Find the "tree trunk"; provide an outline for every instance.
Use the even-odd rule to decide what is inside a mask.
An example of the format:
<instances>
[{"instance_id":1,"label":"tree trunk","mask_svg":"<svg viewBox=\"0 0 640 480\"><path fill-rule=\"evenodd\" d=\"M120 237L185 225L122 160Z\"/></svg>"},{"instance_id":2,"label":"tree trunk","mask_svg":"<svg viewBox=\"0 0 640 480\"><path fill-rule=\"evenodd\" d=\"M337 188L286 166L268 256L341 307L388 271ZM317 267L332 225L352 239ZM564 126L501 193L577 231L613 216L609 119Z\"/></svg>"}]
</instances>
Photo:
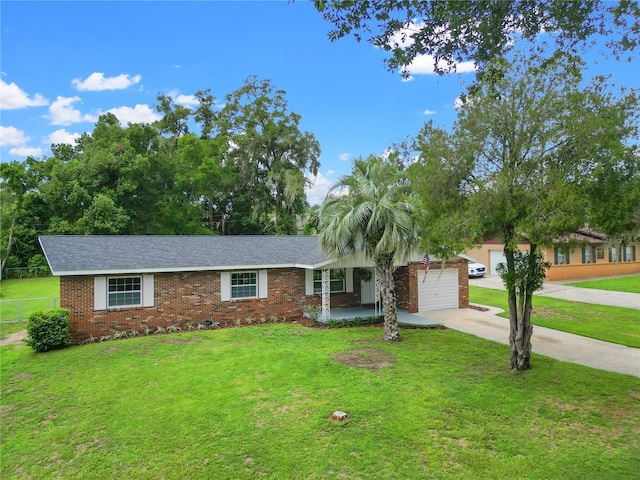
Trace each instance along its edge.
<instances>
[{"instance_id":1,"label":"tree trunk","mask_svg":"<svg viewBox=\"0 0 640 480\"><path fill-rule=\"evenodd\" d=\"M13 235L15 228L17 215L18 211L18 207L17 206L12 215L11 226L10 225L9 233L5 255L0 264L0 279L2 276L2 271L3 271L11 253L13 244Z\"/></svg>"},{"instance_id":2,"label":"tree trunk","mask_svg":"<svg viewBox=\"0 0 640 480\"><path fill-rule=\"evenodd\" d=\"M505 256L507 260L507 275L509 279L506 283L508 298L510 326L509 342L511 351L510 366L511 370L525 370L531 368L530 359L532 347L531 342L533 327L530 319L532 308L532 300L533 288L528 284L527 279L531 274L533 268L531 262L535 262L534 252L536 247L532 244L527 269L524 278L518 278L514 255L514 247L510 247L513 243L505 241Z\"/></svg>"},{"instance_id":3,"label":"tree trunk","mask_svg":"<svg viewBox=\"0 0 640 480\"><path fill-rule=\"evenodd\" d=\"M385 341L400 341L400 335L397 318L397 313L395 293L395 288L393 276L393 264L389 265L376 265L376 271L380 284L380 294L383 305L384 321L383 328L384 332L383 337Z\"/></svg>"}]
</instances>

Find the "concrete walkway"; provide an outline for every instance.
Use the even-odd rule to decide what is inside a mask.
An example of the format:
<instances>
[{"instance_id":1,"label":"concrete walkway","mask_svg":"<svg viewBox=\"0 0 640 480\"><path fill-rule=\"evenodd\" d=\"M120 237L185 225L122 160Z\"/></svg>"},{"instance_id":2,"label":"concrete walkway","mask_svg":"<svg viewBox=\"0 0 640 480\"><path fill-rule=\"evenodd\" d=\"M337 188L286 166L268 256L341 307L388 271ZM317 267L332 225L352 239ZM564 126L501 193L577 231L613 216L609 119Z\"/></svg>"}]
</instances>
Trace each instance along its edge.
<instances>
[{"instance_id":1,"label":"concrete walkway","mask_svg":"<svg viewBox=\"0 0 640 480\"><path fill-rule=\"evenodd\" d=\"M640 293L618 292L568 286L561 282L545 282L542 289L533 294L537 296L545 296L572 301L630 308L640 310ZM501 277L494 275L489 275L482 278L472 279L468 280L470 285L486 288L498 289L505 290Z\"/></svg>"},{"instance_id":2,"label":"concrete walkway","mask_svg":"<svg viewBox=\"0 0 640 480\"><path fill-rule=\"evenodd\" d=\"M579 364L591 367L640 377L640 349L628 347L572 334L535 325L532 340L533 352L560 360ZM422 324L424 319L425 324L438 323L450 328L504 344L508 344L509 331L509 323L508 319L496 316L503 310L486 306L490 311L484 312L473 309L452 309L426 312L410 315L415 318L411 323ZM410 323L406 317L405 322Z\"/></svg>"}]
</instances>

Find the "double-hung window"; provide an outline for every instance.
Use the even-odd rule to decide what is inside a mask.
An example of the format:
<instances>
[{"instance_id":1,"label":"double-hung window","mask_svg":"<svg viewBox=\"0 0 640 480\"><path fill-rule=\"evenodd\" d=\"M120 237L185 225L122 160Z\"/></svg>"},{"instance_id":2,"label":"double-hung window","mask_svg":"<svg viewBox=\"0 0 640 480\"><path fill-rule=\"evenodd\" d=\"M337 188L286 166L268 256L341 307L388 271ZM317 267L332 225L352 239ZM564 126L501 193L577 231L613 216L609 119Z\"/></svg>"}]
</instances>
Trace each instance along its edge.
<instances>
[{"instance_id":1,"label":"double-hung window","mask_svg":"<svg viewBox=\"0 0 640 480\"><path fill-rule=\"evenodd\" d=\"M345 269L330 269L330 292L332 293L345 292ZM313 274L314 276L314 294L322 293L322 270L314 270Z\"/></svg>"},{"instance_id":2,"label":"double-hung window","mask_svg":"<svg viewBox=\"0 0 640 480\"><path fill-rule=\"evenodd\" d=\"M593 247L583 247L582 250L582 263L585 264L591 264L596 263L596 259L595 250Z\"/></svg>"},{"instance_id":3,"label":"double-hung window","mask_svg":"<svg viewBox=\"0 0 640 480\"><path fill-rule=\"evenodd\" d=\"M636 260L636 257L635 246L625 246L623 249L623 258L622 260L626 262L631 262Z\"/></svg>"},{"instance_id":4,"label":"double-hung window","mask_svg":"<svg viewBox=\"0 0 640 480\"><path fill-rule=\"evenodd\" d=\"M107 288L107 307L117 307L142 306L142 276L128 276L126 277L113 277L108 279Z\"/></svg>"},{"instance_id":5,"label":"double-hung window","mask_svg":"<svg viewBox=\"0 0 640 480\"><path fill-rule=\"evenodd\" d=\"M231 273L231 299L250 298L258 298L258 288L257 271L248 271L246 272L237 272Z\"/></svg>"},{"instance_id":6,"label":"double-hung window","mask_svg":"<svg viewBox=\"0 0 640 480\"><path fill-rule=\"evenodd\" d=\"M570 252L568 247L556 247L554 250L554 263L557 265L568 265L570 262Z\"/></svg>"},{"instance_id":7,"label":"double-hung window","mask_svg":"<svg viewBox=\"0 0 640 480\"><path fill-rule=\"evenodd\" d=\"M619 262L620 260L618 247L610 247L609 250L609 262Z\"/></svg>"}]
</instances>

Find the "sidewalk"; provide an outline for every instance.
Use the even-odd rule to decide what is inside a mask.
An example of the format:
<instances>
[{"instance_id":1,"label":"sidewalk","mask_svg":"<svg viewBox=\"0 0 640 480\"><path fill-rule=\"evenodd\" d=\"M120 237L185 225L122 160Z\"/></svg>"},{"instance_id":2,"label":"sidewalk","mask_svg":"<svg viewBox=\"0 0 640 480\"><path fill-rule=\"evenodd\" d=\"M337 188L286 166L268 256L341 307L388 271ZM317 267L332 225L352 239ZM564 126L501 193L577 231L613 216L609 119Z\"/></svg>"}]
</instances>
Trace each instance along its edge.
<instances>
[{"instance_id":1,"label":"sidewalk","mask_svg":"<svg viewBox=\"0 0 640 480\"><path fill-rule=\"evenodd\" d=\"M534 296L544 296L562 299L571 301L622 307L636 309L640 310L640 293L618 292L568 286L560 282L545 282L541 291L534 292ZM474 279L469 279L469 285L487 288L505 290L501 277L495 275L489 275L482 278Z\"/></svg>"},{"instance_id":2,"label":"sidewalk","mask_svg":"<svg viewBox=\"0 0 640 480\"><path fill-rule=\"evenodd\" d=\"M534 326L532 341L533 352L560 360L566 361L591 367L640 377L640 349L628 347L572 334L539 326ZM487 307L490 311L484 312L473 309L451 309L412 314L415 319L415 323L422 323L418 317L424 318L431 322L436 322L450 328L508 345L509 331L509 320L495 315L503 310L497 308Z\"/></svg>"}]
</instances>

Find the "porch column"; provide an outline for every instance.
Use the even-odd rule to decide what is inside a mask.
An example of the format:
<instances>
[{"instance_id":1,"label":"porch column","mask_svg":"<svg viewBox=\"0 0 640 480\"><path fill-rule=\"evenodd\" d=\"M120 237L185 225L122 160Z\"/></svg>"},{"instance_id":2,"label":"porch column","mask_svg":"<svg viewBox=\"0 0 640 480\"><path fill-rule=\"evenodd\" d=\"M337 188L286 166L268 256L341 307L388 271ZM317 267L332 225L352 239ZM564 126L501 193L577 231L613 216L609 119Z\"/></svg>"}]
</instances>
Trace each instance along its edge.
<instances>
[{"instance_id":1,"label":"porch column","mask_svg":"<svg viewBox=\"0 0 640 480\"><path fill-rule=\"evenodd\" d=\"M374 281L375 285L374 296L374 313L377 317L381 314L380 303L380 284L379 280L377 276L376 270L374 267Z\"/></svg>"},{"instance_id":2,"label":"porch column","mask_svg":"<svg viewBox=\"0 0 640 480\"><path fill-rule=\"evenodd\" d=\"M330 317L330 269L322 269L322 306L321 317L322 321L326 323Z\"/></svg>"}]
</instances>

